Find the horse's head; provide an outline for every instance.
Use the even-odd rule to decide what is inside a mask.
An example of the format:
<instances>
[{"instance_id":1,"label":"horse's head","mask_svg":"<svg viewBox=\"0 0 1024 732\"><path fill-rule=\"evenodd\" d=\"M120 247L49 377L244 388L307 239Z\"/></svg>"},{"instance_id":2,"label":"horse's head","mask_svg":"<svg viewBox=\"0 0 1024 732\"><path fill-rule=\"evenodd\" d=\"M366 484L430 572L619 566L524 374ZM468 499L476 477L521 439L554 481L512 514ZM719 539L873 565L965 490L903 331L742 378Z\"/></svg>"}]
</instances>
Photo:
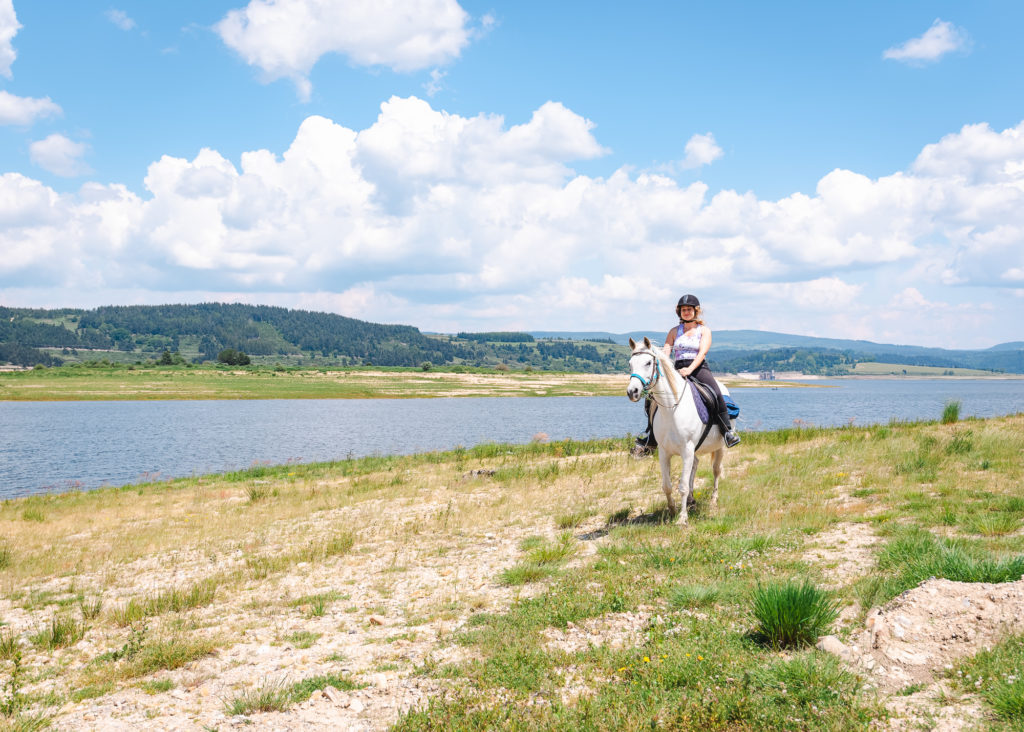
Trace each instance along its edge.
<instances>
[{"instance_id":1,"label":"horse's head","mask_svg":"<svg viewBox=\"0 0 1024 732\"><path fill-rule=\"evenodd\" d=\"M660 369L649 338L645 337L642 346L638 345L631 337L629 343L632 352L629 361L629 367L631 372L626 392L628 398L634 402L638 401L660 376Z\"/></svg>"}]
</instances>

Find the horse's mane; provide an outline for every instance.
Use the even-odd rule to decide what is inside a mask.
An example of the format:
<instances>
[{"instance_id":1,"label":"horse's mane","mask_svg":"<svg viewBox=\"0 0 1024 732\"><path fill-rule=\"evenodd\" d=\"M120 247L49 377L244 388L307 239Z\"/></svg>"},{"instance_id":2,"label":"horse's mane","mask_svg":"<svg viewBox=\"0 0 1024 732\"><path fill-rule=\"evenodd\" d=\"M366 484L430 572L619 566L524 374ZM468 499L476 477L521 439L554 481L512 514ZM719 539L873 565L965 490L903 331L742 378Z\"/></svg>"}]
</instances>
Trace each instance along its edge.
<instances>
[{"instance_id":1,"label":"horse's mane","mask_svg":"<svg viewBox=\"0 0 1024 732\"><path fill-rule=\"evenodd\" d=\"M674 361L662 351L660 347L652 345L650 351L659 362L662 371L675 397L679 399L685 386L685 380L674 367Z\"/></svg>"}]
</instances>

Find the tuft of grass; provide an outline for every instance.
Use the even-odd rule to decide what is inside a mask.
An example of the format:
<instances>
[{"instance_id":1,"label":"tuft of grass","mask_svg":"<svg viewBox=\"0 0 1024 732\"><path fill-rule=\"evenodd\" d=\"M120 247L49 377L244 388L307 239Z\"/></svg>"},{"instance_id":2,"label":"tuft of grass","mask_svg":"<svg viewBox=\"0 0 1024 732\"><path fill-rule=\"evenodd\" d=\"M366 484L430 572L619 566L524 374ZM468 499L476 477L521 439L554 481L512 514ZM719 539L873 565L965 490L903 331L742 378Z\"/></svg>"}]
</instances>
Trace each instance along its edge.
<instances>
[{"instance_id":1,"label":"tuft of grass","mask_svg":"<svg viewBox=\"0 0 1024 732\"><path fill-rule=\"evenodd\" d=\"M70 697L72 702L77 702L104 696L114 690L114 685L110 682L99 684L89 685L82 687L71 692Z\"/></svg>"},{"instance_id":2,"label":"tuft of grass","mask_svg":"<svg viewBox=\"0 0 1024 732\"><path fill-rule=\"evenodd\" d=\"M670 603L677 608L687 608L708 607L714 605L721 595L720 589L714 585L704 584L690 584L678 587L670 594Z\"/></svg>"},{"instance_id":3,"label":"tuft of grass","mask_svg":"<svg viewBox=\"0 0 1024 732\"><path fill-rule=\"evenodd\" d=\"M22 519L26 521L38 522L39 523L45 522L46 518L45 514L39 507L31 506L24 509L22 513Z\"/></svg>"},{"instance_id":4,"label":"tuft of grass","mask_svg":"<svg viewBox=\"0 0 1024 732\"><path fill-rule=\"evenodd\" d=\"M985 513L972 516L965 524L964 528L971 533L987 536L1001 536L1013 533L1021 527L1021 518L1010 513L995 512L997 513Z\"/></svg>"},{"instance_id":5,"label":"tuft of grass","mask_svg":"<svg viewBox=\"0 0 1024 732\"><path fill-rule=\"evenodd\" d=\"M78 598L78 605L81 613L84 620L94 620L99 616L102 610L103 602L102 597L98 596L88 601L83 595Z\"/></svg>"},{"instance_id":6,"label":"tuft of grass","mask_svg":"<svg viewBox=\"0 0 1024 732\"><path fill-rule=\"evenodd\" d=\"M322 634L309 631L298 631L287 636L286 640L298 649L307 649L313 646Z\"/></svg>"},{"instance_id":7,"label":"tuft of grass","mask_svg":"<svg viewBox=\"0 0 1024 732\"><path fill-rule=\"evenodd\" d=\"M576 552L576 542L570 531L561 533L554 541L547 541L538 536L526 537L519 545L527 554L523 561L501 573L498 580L502 584L512 586L520 585L541 580L557 573L559 565Z\"/></svg>"},{"instance_id":8,"label":"tuft of grass","mask_svg":"<svg viewBox=\"0 0 1024 732\"><path fill-rule=\"evenodd\" d=\"M5 660L13 660L20 652L20 644L18 638L10 628L0 628L0 659Z\"/></svg>"},{"instance_id":9,"label":"tuft of grass","mask_svg":"<svg viewBox=\"0 0 1024 732\"><path fill-rule=\"evenodd\" d=\"M590 509L579 509L555 516L555 523L558 528L562 530L574 529L582 524L588 518L594 514L594 511Z\"/></svg>"},{"instance_id":10,"label":"tuft of grass","mask_svg":"<svg viewBox=\"0 0 1024 732\"><path fill-rule=\"evenodd\" d=\"M287 711L292 705L307 700L313 692L331 686L343 691L351 691L365 686L343 675L327 674L309 678L290 684L283 678L275 681L265 680L255 688L246 690L225 702L225 712L231 716L251 714L255 712Z\"/></svg>"},{"instance_id":11,"label":"tuft of grass","mask_svg":"<svg viewBox=\"0 0 1024 732\"><path fill-rule=\"evenodd\" d=\"M0 543L0 570L4 570L12 566L13 562L13 555L9 547L4 543Z\"/></svg>"},{"instance_id":12,"label":"tuft of grass","mask_svg":"<svg viewBox=\"0 0 1024 732\"><path fill-rule=\"evenodd\" d=\"M172 588L140 600L133 598L122 608L118 608L112 611L111 618L119 627L125 627L145 618L159 615L169 612L178 612L208 605L213 602L219 583L218 578L208 578L191 586L182 588Z\"/></svg>"},{"instance_id":13,"label":"tuft of grass","mask_svg":"<svg viewBox=\"0 0 1024 732\"><path fill-rule=\"evenodd\" d=\"M225 701L225 713L229 716L243 716L258 712L286 711L293 703L288 684L283 679L276 681L264 680L260 685L252 689L248 689Z\"/></svg>"},{"instance_id":14,"label":"tuft of grass","mask_svg":"<svg viewBox=\"0 0 1024 732\"><path fill-rule=\"evenodd\" d=\"M959 422L962 403L955 400L947 402L944 406L941 418L941 424L949 424Z\"/></svg>"},{"instance_id":15,"label":"tuft of grass","mask_svg":"<svg viewBox=\"0 0 1024 732\"><path fill-rule=\"evenodd\" d=\"M216 651L217 646L214 640L192 634L182 633L153 640L143 645L122 670L122 675L130 679L148 675L160 670L174 670L200 658L210 655Z\"/></svg>"},{"instance_id":16,"label":"tuft of grass","mask_svg":"<svg viewBox=\"0 0 1024 732\"><path fill-rule=\"evenodd\" d=\"M160 679L151 681L143 682L140 686L147 694L154 695L160 693L164 693L176 687L174 680L168 679Z\"/></svg>"},{"instance_id":17,"label":"tuft of grass","mask_svg":"<svg viewBox=\"0 0 1024 732\"><path fill-rule=\"evenodd\" d=\"M48 650L53 650L73 645L83 638L87 629L84 623L68 615L54 614L49 624L28 639L33 645Z\"/></svg>"},{"instance_id":18,"label":"tuft of grass","mask_svg":"<svg viewBox=\"0 0 1024 732\"><path fill-rule=\"evenodd\" d=\"M308 678L293 684L289 690L291 698L296 702L306 701L313 692L331 686L342 691L352 691L366 686L344 675L334 674L327 674Z\"/></svg>"},{"instance_id":19,"label":"tuft of grass","mask_svg":"<svg viewBox=\"0 0 1024 732\"><path fill-rule=\"evenodd\" d=\"M788 581L758 586L753 592L752 603L752 613L757 623L755 636L774 649L799 647L813 644L831 625L838 615L840 604L827 593L809 582Z\"/></svg>"}]
</instances>

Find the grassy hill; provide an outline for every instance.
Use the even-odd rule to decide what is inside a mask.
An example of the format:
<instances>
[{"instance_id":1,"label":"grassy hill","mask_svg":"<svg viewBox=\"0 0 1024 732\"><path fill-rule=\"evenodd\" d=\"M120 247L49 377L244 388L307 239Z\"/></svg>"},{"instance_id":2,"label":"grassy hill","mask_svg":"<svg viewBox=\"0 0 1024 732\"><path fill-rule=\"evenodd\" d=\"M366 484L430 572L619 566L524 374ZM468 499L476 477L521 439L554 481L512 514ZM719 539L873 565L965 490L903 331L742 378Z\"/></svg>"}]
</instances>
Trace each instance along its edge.
<instances>
[{"instance_id":1,"label":"grassy hill","mask_svg":"<svg viewBox=\"0 0 1024 732\"><path fill-rule=\"evenodd\" d=\"M495 333L425 334L413 326L372 323L333 314L255 305L206 303L194 305L114 306L85 310L68 309L54 310L0 308L0 363L52 366L97 361L113 364L134 364L154 361L164 354L175 363L215 362L225 349L245 352L255 364L291 366L454 366L575 371L601 373L624 370L626 350L611 343L588 343L568 340L538 339L524 333Z\"/></svg>"}]
</instances>

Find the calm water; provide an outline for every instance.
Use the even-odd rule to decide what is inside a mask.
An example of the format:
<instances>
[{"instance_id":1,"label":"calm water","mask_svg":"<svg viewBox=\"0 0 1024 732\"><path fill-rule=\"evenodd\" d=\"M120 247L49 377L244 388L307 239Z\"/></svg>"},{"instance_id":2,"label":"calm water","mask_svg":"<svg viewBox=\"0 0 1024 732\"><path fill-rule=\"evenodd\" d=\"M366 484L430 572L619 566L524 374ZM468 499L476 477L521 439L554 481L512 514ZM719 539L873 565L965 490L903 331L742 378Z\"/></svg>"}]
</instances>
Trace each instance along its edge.
<instances>
[{"instance_id":1,"label":"calm water","mask_svg":"<svg viewBox=\"0 0 1024 732\"><path fill-rule=\"evenodd\" d=\"M381 400L272 400L104 402L0 402L0 499L41 492L126 484L142 480L235 470L257 463L313 462L376 454L405 454L492 442L526 443L542 431L551 439L612 437L641 432L645 425L642 408L622 397L472 398ZM962 416L992 416L1024 412L1024 380L841 380L813 382L835 386L829 389L737 388L733 396L741 407L740 430L766 430L792 426L796 420L815 425L872 424L900 420L938 419L946 402L960 400Z\"/></svg>"}]
</instances>

